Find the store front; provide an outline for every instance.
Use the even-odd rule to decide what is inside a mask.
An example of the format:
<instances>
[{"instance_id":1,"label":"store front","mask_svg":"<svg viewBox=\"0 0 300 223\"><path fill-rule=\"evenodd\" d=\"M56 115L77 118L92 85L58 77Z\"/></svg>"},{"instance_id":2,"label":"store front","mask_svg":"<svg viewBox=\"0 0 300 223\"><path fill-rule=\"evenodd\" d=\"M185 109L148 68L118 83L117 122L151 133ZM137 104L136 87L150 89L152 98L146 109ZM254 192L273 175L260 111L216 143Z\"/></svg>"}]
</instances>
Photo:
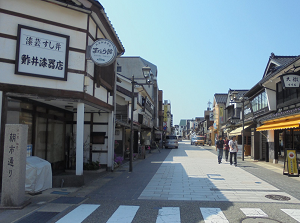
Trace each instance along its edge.
<instances>
[{"instance_id":1,"label":"store front","mask_svg":"<svg viewBox=\"0 0 300 223\"><path fill-rule=\"evenodd\" d=\"M1 117L0 172L2 172L5 125L10 124L23 124L28 125L28 138L27 143L32 155L37 156L50 162L54 173L71 168L76 170L76 175L83 175L83 164L87 162L98 162L107 166L108 171L113 168L114 145L115 77L115 57L125 51L101 4L96 1L69 1L67 5L61 1L53 0L49 1L33 0L29 2L18 0L13 1L1 1L0 15L4 22L0 33L0 107ZM98 43L100 49L103 44L112 48L113 53L109 61L105 61L100 65L94 62L93 57L97 56L98 51L92 51L92 45Z\"/></svg>"},{"instance_id":2,"label":"store front","mask_svg":"<svg viewBox=\"0 0 300 223\"><path fill-rule=\"evenodd\" d=\"M70 151L70 136L72 132L72 125L66 123L72 123L73 115L71 112L57 109L57 108L34 103L23 99L8 97L7 118L7 124L24 124L28 125L28 138L27 143L30 148L32 156L37 156L50 162L54 173L69 168L75 164L67 162L71 160Z\"/></svg>"},{"instance_id":3,"label":"store front","mask_svg":"<svg viewBox=\"0 0 300 223\"><path fill-rule=\"evenodd\" d=\"M256 130L261 132L267 134L266 138L268 138L268 155L270 160L276 160L273 162L284 162L286 155L286 150L296 150L298 164L300 160L300 130L299 126L300 120L300 114L295 114L295 115L279 118L273 120L265 121L262 126L258 127Z\"/></svg>"}]
</instances>

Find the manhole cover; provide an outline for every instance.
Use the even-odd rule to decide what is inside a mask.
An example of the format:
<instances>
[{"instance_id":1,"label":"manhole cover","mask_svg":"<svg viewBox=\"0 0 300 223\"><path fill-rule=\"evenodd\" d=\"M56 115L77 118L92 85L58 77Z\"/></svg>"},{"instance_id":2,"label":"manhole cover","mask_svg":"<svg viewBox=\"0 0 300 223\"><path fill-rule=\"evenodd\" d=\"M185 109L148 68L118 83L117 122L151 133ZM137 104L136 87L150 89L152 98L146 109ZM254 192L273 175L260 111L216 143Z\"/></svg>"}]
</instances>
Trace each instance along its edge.
<instances>
[{"instance_id":1,"label":"manhole cover","mask_svg":"<svg viewBox=\"0 0 300 223\"><path fill-rule=\"evenodd\" d=\"M242 219L240 223L283 223L277 220L266 218L245 218L247 219Z\"/></svg>"},{"instance_id":2,"label":"manhole cover","mask_svg":"<svg viewBox=\"0 0 300 223\"><path fill-rule=\"evenodd\" d=\"M290 197L279 195L266 195L265 197L269 199L283 201L287 201L291 199Z\"/></svg>"}]
</instances>

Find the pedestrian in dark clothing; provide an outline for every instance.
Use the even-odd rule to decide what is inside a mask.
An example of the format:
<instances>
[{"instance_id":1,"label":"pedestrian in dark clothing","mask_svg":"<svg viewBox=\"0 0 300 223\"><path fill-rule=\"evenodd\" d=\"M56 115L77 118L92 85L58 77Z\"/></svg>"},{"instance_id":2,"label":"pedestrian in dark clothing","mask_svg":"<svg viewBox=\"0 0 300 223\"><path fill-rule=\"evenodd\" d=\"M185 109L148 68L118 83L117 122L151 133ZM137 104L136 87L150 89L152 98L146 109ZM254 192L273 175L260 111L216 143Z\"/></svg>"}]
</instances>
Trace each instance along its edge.
<instances>
[{"instance_id":1,"label":"pedestrian in dark clothing","mask_svg":"<svg viewBox=\"0 0 300 223\"><path fill-rule=\"evenodd\" d=\"M225 137L224 144L224 149L226 162L228 162L229 148L229 141L228 137Z\"/></svg>"},{"instance_id":2,"label":"pedestrian in dark clothing","mask_svg":"<svg viewBox=\"0 0 300 223\"><path fill-rule=\"evenodd\" d=\"M216 152L218 149L218 163L220 164L222 160L223 153L224 141L222 138L222 136L219 136L219 139L216 143Z\"/></svg>"},{"instance_id":3,"label":"pedestrian in dark clothing","mask_svg":"<svg viewBox=\"0 0 300 223\"><path fill-rule=\"evenodd\" d=\"M236 136L233 136L229 143L230 151L230 164L231 166L233 162L232 161L232 157L234 157L234 165L237 166L237 156L238 148L236 140Z\"/></svg>"}]
</instances>

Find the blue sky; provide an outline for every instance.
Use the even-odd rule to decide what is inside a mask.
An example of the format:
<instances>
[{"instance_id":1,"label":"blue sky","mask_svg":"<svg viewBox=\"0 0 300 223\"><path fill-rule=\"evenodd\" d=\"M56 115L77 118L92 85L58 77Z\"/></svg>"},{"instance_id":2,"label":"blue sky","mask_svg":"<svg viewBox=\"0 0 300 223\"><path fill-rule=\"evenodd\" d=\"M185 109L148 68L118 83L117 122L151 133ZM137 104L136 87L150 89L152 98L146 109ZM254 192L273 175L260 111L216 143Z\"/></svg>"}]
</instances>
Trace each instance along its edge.
<instances>
[{"instance_id":1,"label":"blue sky","mask_svg":"<svg viewBox=\"0 0 300 223\"><path fill-rule=\"evenodd\" d=\"M173 117L173 124L179 124L180 119L191 119L197 117L203 117L209 100L212 102L215 93L227 93L229 89L250 89L261 79L271 53L284 56L300 54L300 34L299 17L300 1L296 0L200 0L189 0L183 1L171 0L98 0L103 6L125 49L125 56L139 56L158 66L158 86L163 92L163 100L170 100Z\"/></svg>"}]
</instances>

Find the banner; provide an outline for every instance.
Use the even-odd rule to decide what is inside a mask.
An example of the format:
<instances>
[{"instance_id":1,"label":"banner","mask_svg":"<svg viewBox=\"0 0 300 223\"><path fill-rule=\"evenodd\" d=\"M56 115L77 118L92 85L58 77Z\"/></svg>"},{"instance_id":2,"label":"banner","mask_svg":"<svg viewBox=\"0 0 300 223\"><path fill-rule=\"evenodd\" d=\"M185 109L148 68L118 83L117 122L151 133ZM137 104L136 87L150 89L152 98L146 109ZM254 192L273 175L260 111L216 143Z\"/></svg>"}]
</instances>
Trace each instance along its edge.
<instances>
[{"instance_id":1,"label":"banner","mask_svg":"<svg viewBox=\"0 0 300 223\"><path fill-rule=\"evenodd\" d=\"M168 118L167 113L168 109L168 105L164 105L164 120L162 121L167 122Z\"/></svg>"}]
</instances>

